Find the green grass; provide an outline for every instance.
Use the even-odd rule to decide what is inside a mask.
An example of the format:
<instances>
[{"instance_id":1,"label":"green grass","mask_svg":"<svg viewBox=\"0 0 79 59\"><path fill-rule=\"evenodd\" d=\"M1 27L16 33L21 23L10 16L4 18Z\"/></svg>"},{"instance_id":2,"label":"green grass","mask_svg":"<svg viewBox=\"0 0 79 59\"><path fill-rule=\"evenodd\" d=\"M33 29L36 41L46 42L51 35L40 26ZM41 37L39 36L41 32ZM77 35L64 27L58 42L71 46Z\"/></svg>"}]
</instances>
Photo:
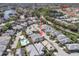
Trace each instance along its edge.
<instances>
[{"instance_id":1,"label":"green grass","mask_svg":"<svg viewBox=\"0 0 79 59\"><path fill-rule=\"evenodd\" d=\"M78 37L75 35L65 32L62 33L64 34L71 39L73 43L77 42Z\"/></svg>"},{"instance_id":2,"label":"green grass","mask_svg":"<svg viewBox=\"0 0 79 59\"><path fill-rule=\"evenodd\" d=\"M17 44L17 47L15 48L21 48L21 45L19 41Z\"/></svg>"},{"instance_id":3,"label":"green grass","mask_svg":"<svg viewBox=\"0 0 79 59\"><path fill-rule=\"evenodd\" d=\"M64 34L72 40L72 42L77 42L77 40L79 36L79 34L71 31L69 32L65 30L64 29L62 26L57 25L54 23L52 23L53 27L57 30L62 31L63 35Z\"/></svg>"},{"instance_id":4,"label":"green grass","mask_svg":"<svg viewBox=\"0 0 79 59\"><path fill-rule=\"evenodd\" d=\"M8 30L11 26L11 23L7 22L6 22L4 27L3 25L3 31L4 31Z\"/></svg>"},{"instance_id":5,"label":"green grass","mask_svg":"<svg viewBox=\"0 0 79 59\"><path fill-rule=\"evenodd\" d=\"M28 56L28 52L27 52L26 48L24 48L25 54L25 56Z\"/></svg>"}]
</instances>

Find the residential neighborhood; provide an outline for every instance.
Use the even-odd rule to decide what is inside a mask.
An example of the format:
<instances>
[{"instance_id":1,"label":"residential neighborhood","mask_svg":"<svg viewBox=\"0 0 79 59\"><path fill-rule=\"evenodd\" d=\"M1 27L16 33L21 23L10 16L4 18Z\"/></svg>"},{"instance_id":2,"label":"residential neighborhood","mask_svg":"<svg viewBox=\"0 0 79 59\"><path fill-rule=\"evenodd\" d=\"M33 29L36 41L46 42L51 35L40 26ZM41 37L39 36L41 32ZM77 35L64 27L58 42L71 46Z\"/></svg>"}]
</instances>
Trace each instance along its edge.
<instances>
[{"instance_id":1,"label":"residential neighborhood","mask_svg":"<svg viewBox=\"0 0 79 59\"><path fill-rule=\"evenodd\" d=\"M38 3L24 4L14 4L16 3L10 4L10 3L5 5L4 3L2 4L0 4L0 56L79 56L79 16L78 18L79 14L78 15L79 11L79 5L75 4L74 5L70 4L63 4L65 3L61 4L62 3L57 4L45 3L46 4L40 3L42 4ZM76 7L73 6L75 5Z\"/></svg>"}]
</instances>

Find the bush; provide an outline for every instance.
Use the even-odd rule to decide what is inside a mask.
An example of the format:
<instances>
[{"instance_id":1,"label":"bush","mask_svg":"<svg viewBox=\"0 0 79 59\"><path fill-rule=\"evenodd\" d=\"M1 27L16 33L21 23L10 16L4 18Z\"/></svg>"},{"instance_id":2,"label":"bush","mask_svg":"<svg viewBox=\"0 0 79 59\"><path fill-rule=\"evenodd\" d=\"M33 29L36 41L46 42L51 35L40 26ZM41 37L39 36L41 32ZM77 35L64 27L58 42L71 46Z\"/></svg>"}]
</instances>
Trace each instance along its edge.
<instances>
[{"instance_id":1,"label":"bush","mask_svg":"<svg viewBox=\"0 0 79 59\"><path fill-rule=\"evenodd\" d=\"M12 21L17 19L19 17L14 16L10 16L9 20L7 21Z\"/></svg>"},{"instance_id":2,"label":"bush","mask_svg":"<svg viewBox=\"0 0 79 59\"><path fill-rule=\"evenodd\" d=\"M77 36L66 32L63 32L64 34L72 40L72 42L77 42Z\"/></svg>"},{"instance_id":3,"label":"bush","mask_svg":"<svg viewBox=\"0 0 79 59\"><path fill-rule=\"evenodd\" d=\"M11 25L12 24L8 22L4 25L9 28Z\"/></svg>"},{"instance_id":4,"label":"bush","mask_svg":"<svg viewBox=\"0 0 79 59\"><path fill-rule=\"evenodd\" d=\"M3 28L3 32L9 29L7 28L9 27L4 26Z\"/></svg>"},{"instance_id":5,"label":"bush","mask_svg":"<svg viewBox=\"0 0 79 59\"><path fill-rule=\"evenodd\" d=\"M3 31L4 31L8 30L11 26L11 23L7 22L5 25L4 27L3 25Z\"/></svg>"}]
</instances>

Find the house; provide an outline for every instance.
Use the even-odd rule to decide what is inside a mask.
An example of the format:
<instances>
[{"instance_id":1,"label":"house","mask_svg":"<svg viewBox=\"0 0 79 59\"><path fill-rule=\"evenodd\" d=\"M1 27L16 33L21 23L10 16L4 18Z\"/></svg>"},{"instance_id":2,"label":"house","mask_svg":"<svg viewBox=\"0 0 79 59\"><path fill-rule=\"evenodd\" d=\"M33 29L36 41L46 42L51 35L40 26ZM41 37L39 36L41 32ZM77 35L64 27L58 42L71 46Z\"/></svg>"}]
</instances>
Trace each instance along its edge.
<instances>
[{"instance_id":1,"label":"house","mask_svg":"<svg viewBox=\"0 0 79 59\"><path fill-rule=\"evenodd\" d=\"M44 50L44 46L40 43L36 43L34 44L40 55L44 55L43 48Z\"/></svg>"},{"instance_id":2,"label":"house","mask_svg":"<svg viewBox=\"0 0 79 59\"><path fill-rule=\"evenodd\" d=\"M39 22L41 21L37 18L39 17L33 17L29 18L29 19L34 22L35 20L35 22Z\"/></svg>"},{"instance_id":3,"label":"house","mask_svg":"<svg viewBox=\"0 0 79 59\"><path fill-rule=\"evenodd\" d=\"M2 56L6 48L6 46L4 45L0 45L0 56Z\"/></svg>"},{"instance_id":4,"label":"house","mask_svg":"<svg viewBox=\"0 0 79 59\"><path fill-rule=\"evenodd\" d=\"M39 18L35 17L27 17L31 20L37 20Z\"/></svg>"},{"instance_id":5,"label":"house","mask_svg":"<svg viewBox=\"0 0 79 59\"><path fill-rule=\"evenodd\" d=\"M45 40L42 42L43 44L49 51L52 50L54 51L55 49L56 48L47 41Z\"/></svg>"},{"instance_id":6,"label":"house","mask_svg":"<svg viewBox=\"0 0 79 59\"><path fill-rule=\"evenodd\" d=\"M21 20L17 20L17 21L19 24L22 23L26 22L26 19L19 19Z\"/></svg>"},{"instance_id":7,"label":"house","mask_svg":"<svg viewBox=\"0 0 79 59\"><path fill-rule=\"evenodd\" d=\"M55 30L54 30L50 33L51 35L51 37L56 37L62 33Z\"/></svg>"},{"instance_id":8,"label":"house","mask_svg":"<svg viewBox=\"0 0 79 59\"><path fill-rule=\"evenodd\" d=\"M23 19L21 20L25 19L25 16L24 15L20 15L20 19Z\"/></svg>"},{"instance_id":9,"label":"house","mask_svg":"<svg viewBox=\"0 0 79 59\"><path fill-rule=\"evenodd\" d=\"M30 26L34 28L36 29L38 26L38 24L34 24Z\"/></svg>"},{"instance_id":10,"label":"house","mask_svg":"<svg viewBox=\"0 0 79 59\"><path fill-rule=\"evenodd\" d=\"M66 47L69 52L79 52L79 44L78 43L74 43L72 44L66 44Z\"/></svg>"},{"instance_id":11,"label":"house","mask_svg":"<svg viewBox=\"0 0 79 59\"><path fill-rule=\"evenodd\" d=\"M29 35L31 38L33 42L38 42L44 40L42 36L40 34L34 33L31 35Z\"/></svg>"},{"instance_id":12,"label":"house","mask_svg":"<svg viewBox=\"0 0 79 59\"><path fill-rule=\"evenodd\" d=\"M41 21L37 20L34 20L36 19L32 20L33 23L37 23L38 22L39 23Z\"/></svg>"},{"instance_id":13,"label":"house","mask_svg":"<svg viewBox=\"0 0 79 59\"><path fill-rule=\"evenodd\" d=\"M7 56L13 56L15 54L13 54L11 49L7 49L6 52L8 53Z\"/></svg>"},{"instance_id":14,"label":"house","mask_svg":"<svg viewBox=\"0 0 79 59\"><path fill-rule=\"evenodd\" d=\"M56 18L59 17L64 16L64 14L63 13L56 10L52 10L52 12L51 10L49 16L52 17Z\"/></svg>"},{"instance_id":15,"label":"house","mask_svg":"<svg viewBox=\"0 0 79 59\"><path fill-rule=\"evenodd\" d=\"M0 56L4 54L5 53L7 52L3 52L8 48L8 45L10 41L11 37L9 36L0 36Z\"/></svg>"},{"instance_id":16,"label":"house","mask_svg":"<svg viewBox=\"0 0 79 59\"><path fill-rule=\"evenodd\" d=\"M54 31L53 34L54 35L57 37L57 36L61 34L62 33L58 31Z\"/></svg>"},{"instance_id":17,"label":"house","mask_svg":"<svg viewBox=\"0 0 79 59\"><path fill-rule=\"evenodd\" d=\"M26 33L28 35L30 35L34 33L30 30L27 30Z\"/></svg>"},{"instance_id":18,"label":"house","mask_svg":"<svg viewBox=\"0 0 79 59\"><path fill-rule=\"evenodd\" d=\"M26 22L28 23L26 24L30 25L34 23L30 20Z\"/></svg>"},{"instance_id":19,"label":"house","mask_svg":"<svg viewBox=\"0 0 79 59\"><path fill-rule=\"evenodd\" d=\"M11 38L12 37L5 35L7 36L0 36L0 45L7 45L9 42Z\"/></svg>"},{"instance_id":20,"label":"house","mask_svg":"<svg viewBox=\"0 0 79 59\"><path fill-rule=\"evenodd\" d=\"M26 27L27 27L27 22L24 22L20 24L21 26Z\"/></svg>"},{"instance_id":21,"label":"house","mask_svg":"<svg viewBox=\"0 0 79 59\"><path fill-rule=\"evenodd\" d=\"M4 19L7 20L8 20L10 16L14 16L16 12L14 12L16 11L11 9L9 10L4 11Z\"/></svg>"},{"instance_id":22,"label":"house","mask_svg":"<svg viewBox=\"0 0 79 59\"><path fill-rule=\"evenodd\" d=\"M2 36L9 36L9 33L2 33Z\"/></svg>"},{"instance_id":23,"label":"house","mask_svg":"<svg viewBox=\"0 0 79 59\"><path fill-rule=\"evenodd\" d=\"M18 25L11 27L15 30L21 30L23 27L21 25Z\"/></svg>"},{"instance_id":24,"label":"house","mask_svg":"<svg viewBox=\"0 0 79 59\"><path fill-rule=\"evenodd\" d=\"M6 33L8 33L10 35L14 35L15 33L15 31L13 30L7 30Z\"/></svg>"},{"instance_id":25,"label":"house","mask_svg":"<svg viewBox=\"0 0 79 59\"><path fill-rule=\"evenodd\" d=\"M31 43L30 45L26 46L26 49L29 55L32 56L38 56L39 54L36 49Z\"/></svg>"},{"instance_id":26,"label":"house","mask_svg":"<svg viewBox=\"0 0 79 59\"><path fill-rule=\"evenodd\" d=\"M58 39L59 43L64 44L72 42L71 41L69 38L62 34L61 34L57 36L57 41Z\"/></svg>"},{"instance_id":27,"label":"house","mask_svg":"<svg viewBox=\"0 0 79 59\"><path fill-rule=\"evenodd\" d=\"M45 24L43 25L42 26L42 30L44 30L46 32L52 32L53 28L50 26Z\"/></svg>"},{"instance_id":28,"label":"house","mask_svg":"<svg viewBox=\"0 0 79 59\"><path fill-rule=\"evenodd\" d=\"M27 27L27 31L30 31L28 30L33 31L37 31L37 29L35 29L39 26L36 24L32 24L34 25L29 25L31 26Z\"/></svg>"}]
</instances>

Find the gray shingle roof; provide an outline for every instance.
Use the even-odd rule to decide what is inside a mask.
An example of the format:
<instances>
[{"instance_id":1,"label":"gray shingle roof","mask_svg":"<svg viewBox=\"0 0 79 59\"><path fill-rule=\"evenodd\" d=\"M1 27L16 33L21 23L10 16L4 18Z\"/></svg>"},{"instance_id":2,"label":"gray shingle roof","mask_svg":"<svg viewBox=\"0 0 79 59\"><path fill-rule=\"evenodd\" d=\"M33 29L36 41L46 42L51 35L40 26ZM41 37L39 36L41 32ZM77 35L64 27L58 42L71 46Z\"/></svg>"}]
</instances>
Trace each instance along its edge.
<instances>
[{"instance_id":1,"label":"gray shingle roof","mask_svg":"<svg viewBox=\"0 0 79 59\"><path fill-rule=\"evenodd\" d=\"M45 32L52 32L54 30L51 26L45 24L43 25L42 26L42 30L43 28Z\"/></svg>"},{"instance_id":2,"label":"gray shingle roof","mask_svg":"<svg viewBox=\"0 0 79 59\"><path fill-rule=\"evenodd\" d=\"M9 33L3 33L2 36L9 36Z\"/></svg>"},{"instance_id":3,"label":"gray shingle roof","mask_svg":"<svg viewBox=\"0 0 79 59\"><path fill-rule=\"evenodd\" d=\"M29 25L33 23L33 22L29 20L27 23L29 24Z\"/></svg>"},{"instance_id":4,"label":"gray shingle roof","mask_svg":"<svg viewBox=\"0 0 79 59\"><path fill-rule=\"evenodd\" d=\"M21 25L18 25L11 27L15 30L19 30L23 28Z\"/></svg>"},{"instance_id":5,"label":"gray shingle roof","mask_svg":"<svg viewBox=\"0 0 79 59\"><path fill-rule=\"evenodd\" d=\"M55 31L52 33L56 36L60 35L62 33L58 31Z\"/></svg>"},{"instance_id":6,"label":"gray shingle roof","mask_svg":"<svg viewBox=\"0 0 79 59\"><path fill-rule=\"evenodd\" d=\"M45 40L42 42L45 47L47 47L48 50L54 50L56 48L47 41Z\"/></svg>"},{"instance_id":7,"label":"gray shingle roof","mask_svg":"<svg viewBox=\"0 0 79 59\"><path fill-rule=\"evenodd\" d=\"M6 48L6 46L4 45L0 45L0 57L2 55Z\"/></svg>"},{"instance_id":8,"label":"gray shingle roof","mask_svg":"<svg viewBox=\"0 0 79 59\"><path fill-rule=\"evenodd\" d=\"M38 43L34 44L37 49L38 50L40 55L44 54L44 52L42 51L44 47L41 43Z\"/></svg>"},{"instance_id":9,"label":"gray shingle roof","mask_svg":"<svg viewBox=\"0 0 79 59\"><path fill-rule=\"evenodd\" d=\"M31 35L30 36L34 42L39 42L37 41L43 40L43 39L40 34L36 34L34 33Z\"/></svg>"},{"instance_id":10,"label":"gray shingle roof","mask_svg":"<svg viewBox=\"0 0 79 59\"><path fill-rule=\"evenodd\" d=\"M11 38L10 36L1 36L0 39L0 55L2 55L8 44Z\"/></svg>"},{"instance_id":11,"label":"gray shingle roof","mask_svg":"<svg viewBox=\"0 0 79 59\"><path fill-rule=\"evenodd\" d=\"M69 50L78 50L79 52L79 44L75 43L73 44L66 44L66 46L68 49Z\"/></svg>"},{"instance_id":12,"label":"gray shingle roof","mask_svg":"<svg viewBox=\"0 0 79 59\"><path fill-rule=\"evenodd\" d=\"M27 26L27 23L25 22L23 23L19 24L22 26Z\"/></svg>"},{"instance_id":13,"label":"gray shingle roof","mask_svg":"<svg viewBox=\"0 0 79 59\"><path fill-rule=\"evenodd\" d=\"M8 30L5 32L10 34L8 35L14 35L15 33L15 31L13 30Z\"/></svg>"},{"instance_id":14,"label":"gray shingle roof","mask_svg":"<svg viewBox=\"0 0 79 59\"><path fill-rule=\"evenodd\" d=\"M4 19L8 20L8 18L12 15L16 15L14 14L17 13L13 10L6 10L4 13ZM10 14L11 14L11 15L10 15Z\"/></svg>"},{"instance_id":15,"label":"gray shingle roof","mask_svg":"<svg viewBox=\"0 0 79 59\"><path fill-rule=\"evenodd\" d=\"M37 51L33 45L29 45L25 48L27 48L27 52L31 55L29 56L39 55Z\"/></svg>"},{"instance_id":16,"label":"gray shingle roof","mask_svg":"<svg viewBox=\"0 0 79 59\"><path fill-rule=\"evenodd\" d=\"M62 34L61 34L57 36L57 39L61 44L70 43L71 41L69 38Z\"/></svg>"}]
</instances>

